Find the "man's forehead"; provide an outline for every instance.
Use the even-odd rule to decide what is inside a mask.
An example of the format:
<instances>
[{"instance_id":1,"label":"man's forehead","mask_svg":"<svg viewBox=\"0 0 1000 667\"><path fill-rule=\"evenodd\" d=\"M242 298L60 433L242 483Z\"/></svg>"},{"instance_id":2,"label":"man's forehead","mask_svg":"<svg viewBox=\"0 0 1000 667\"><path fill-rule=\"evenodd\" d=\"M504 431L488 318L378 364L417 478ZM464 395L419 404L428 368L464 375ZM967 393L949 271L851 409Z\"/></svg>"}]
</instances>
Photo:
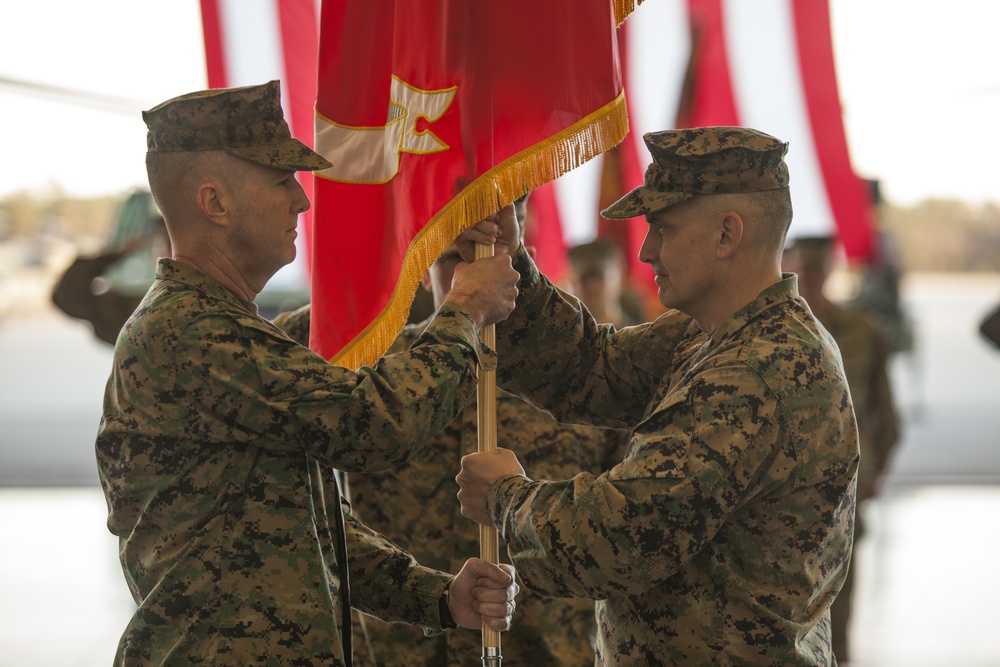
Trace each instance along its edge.
<instances>
[{"instance_id":1,"label":"man's forehead","mask_svg":"<svg viewBox=\"0 0 1000 667\"><path fill-rule=\"evenodd\" d=\"M673 205L645 215L646 221L651 224L657 223L661 223L679 219L683 216L687 215L689 211L701 210L702 203L715 196L697 195L691 198Z\"/></svg>"}]
</instances>

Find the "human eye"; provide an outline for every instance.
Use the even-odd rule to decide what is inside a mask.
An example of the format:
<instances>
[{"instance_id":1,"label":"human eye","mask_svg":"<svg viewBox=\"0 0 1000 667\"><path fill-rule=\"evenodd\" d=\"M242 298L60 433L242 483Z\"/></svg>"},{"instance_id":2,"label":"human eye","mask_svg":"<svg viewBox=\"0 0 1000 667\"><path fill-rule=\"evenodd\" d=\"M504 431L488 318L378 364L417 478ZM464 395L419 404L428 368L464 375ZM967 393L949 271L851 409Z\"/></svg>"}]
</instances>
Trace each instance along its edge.
<instances>
[{"instance_id":1,"label":"human eye","mask_svg":"<svg viewBox=\"0 0 1000 667\"><path fill-rule=\"evenodd\" d=\"M647 217L647 222L649 226L649 232L658 236L661 237L665 236L669 230L669 226L666 220L664 220L660 215L652 218Z\"/></svg>"}]
</instances>

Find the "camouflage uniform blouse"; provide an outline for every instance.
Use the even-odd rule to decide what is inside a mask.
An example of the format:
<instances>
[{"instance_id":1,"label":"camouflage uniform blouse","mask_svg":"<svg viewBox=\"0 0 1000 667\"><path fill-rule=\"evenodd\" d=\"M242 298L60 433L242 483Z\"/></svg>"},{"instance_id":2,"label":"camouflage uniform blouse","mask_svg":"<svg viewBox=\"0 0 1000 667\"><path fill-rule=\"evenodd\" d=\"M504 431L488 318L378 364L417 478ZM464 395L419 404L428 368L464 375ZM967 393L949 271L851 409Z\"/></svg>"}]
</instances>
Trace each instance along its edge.
<instances>
[{"instance_id":1,"label":"camouflage uniform blouse","mask_svg":"<svg viewBox=\"0 0 1000 667\"><path fill-rule=\"evenodd\" d=\"M857 500L858 506L874 493L876 481L886 466L899 434L888 373L889 343L881 331L860 312L831 303L819 313L820 320L838 344L849 385L857 421L861 454L858 475ZM852 566L838 596L831 607L832 642L835 655L844 661L849 654L848 642L852 592L856 579L856 569ZM856 541L864 535L863 513L856 514L854 537Z\"/></svg>"},{"instance_id":2,"label":"camouflage uniform blouse","mask_svg":"<svg viewBox=\"0 0 1000 667\"><path fill-rule=\"evenodd\" d=\"M399 467L383 473L349 474L349 492L353 513L367 525L405 546L421 564L447 571L457 571L469 557L479 555L479 525L461 515L455 480L462 456L477 451L477 407L471 404L422 450ZM529 474L544 479L563 479L584 470L597 474L622 460L629 435L629 431L557 424L550 416L506 392L497 392L497 427L500 444L515 451ZM547 599L522 588L512 629L502 636L503 667L590 666L594 664L595 613L592 600ZM385 623L367 617L355 625L355 666L374 665L381 667L463 666L480 660L482 642L480 631L458 628L433 637L425 637L419 628ZM277 317L274 322L298 341L309 340L309 306ZM388 352L408 350L428 323L406 326ZM365 653L368 646L374 660Z\"/></svg>"},{"instance_id":3,"label":"camouflage uniform blouse","mask_svg":"<svg viewBox=\"0 0 1000 667\"><path fill-rule=\"evenodd\" d=\"M774 284L708 336L687 316L671 310L652 323L617 331L597 325L539 274L523 251L514 264L523 276L518 304L512 316L497 326L500 384L552 410L557 419L635 428L624 462L601 475L580 474L567 481L533 481L514 474L501 478L488 495L489 509L523 581L540 593L598 599L598 662L605 665L828 665L831 661L828 608L846 574L852 537L858 447L855 419L836 347L798 296L794 275Z\"/></svg>"},{"instance_id":4,"label":"camouflage uniform blouse","mask_svg":"<svg viewBox=\"0 0 1000 667\"><path fill-rule=\"evenodd\" d=\"M496 356L481 351L472 319L454 309L442 312L409 354L392 356L356 373L329 364L256 315L255 308L190 266L160 259L155 283L123 331L116 347L97 444L99 472L109 508L108 528L120 538L121 563L138 608L120 641L117 665L344 665L339 597L344 593L338 558L338 521L346 521L352 602L359 610L440 630L439 597L450 576L418 565L409 555L343 514L332 466L354 471L383 469L396 465L447 424L474 397L477 358L492 366Z\"/></svg>"},{"instance_id":5,"label":"camouflage uniform blouse","mask_svg":"<svg viewBox=\"0 0 1000 667\"><path fill-rule=\"evenodd\" d=\"M899 425L894 406L888 370L890 351L888 340L874 324L860 312L831 303L829 307L822 315L821 322L830 333L839 347L857 419L861 457L858 474L858 502L870 497L876 480L884 470L899 436Z\"/></svg>"}]
</instances>

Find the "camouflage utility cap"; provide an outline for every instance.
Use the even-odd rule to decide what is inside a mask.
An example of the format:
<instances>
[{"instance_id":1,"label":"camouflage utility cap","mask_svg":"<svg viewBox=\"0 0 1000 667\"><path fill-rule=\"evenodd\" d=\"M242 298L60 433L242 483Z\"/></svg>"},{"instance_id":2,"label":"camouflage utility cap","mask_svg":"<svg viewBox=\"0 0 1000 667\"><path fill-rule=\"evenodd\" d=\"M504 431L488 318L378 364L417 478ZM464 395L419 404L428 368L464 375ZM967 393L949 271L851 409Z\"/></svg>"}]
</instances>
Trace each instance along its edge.
<instances>
[{"instance_id":1,"label":"camouflage utility cap","mask_svg":"<svg viewBox=\"0 0 1000 667\"><path fill-rule=\"evenodd\" d=\"M800 264L805 267L823 267L830 261L835 239L828 236L811 236L809 237L798 237L791 241L785 250L794 254Z\"/></svg>"},{"instance_id":2,"label":"camouflage utility cap","mask_svg":"<svg viewBox=\"0 0 1000 667\"><path fill-rule=\"evenodd\" d=\"M332 164L291 135L281 107L279 82L275 80L262 85L199 91L170 99L143 113L143 118L148 128L147 145L148 152L176 152L220 149L245 160L279 169L312 171L330 168Z\"/></svg>"},{"instance_id":3,"label":"camouflage utility cap","mask_svg":"<svg viewBox=\"0 0 1000 667\"><path fill-rule=\"evenodd\" d=\"M604 218L625 219L656 212L692 198L697 194L726 194L772 190L789 186L788 168L783 159L788 144L754 129L739 127L707 127L646 133L644 139L653 159L646 172L643 185L636 188L602 212Z\"/></svg>"},{"instance_id":4,"label":"camouflage utility cap","mask_svg":"<svg viewBox=\"0 0 1000 667\"><path fill-rule=\"evenodd\" d=\"M620 247L614 243L598 239L591 242L578 245L570 249L567 254L567 258L572 269L581 276L603 276L608 269L620 265L623 260L623 254Z\"/></svg>"}]
</instances>

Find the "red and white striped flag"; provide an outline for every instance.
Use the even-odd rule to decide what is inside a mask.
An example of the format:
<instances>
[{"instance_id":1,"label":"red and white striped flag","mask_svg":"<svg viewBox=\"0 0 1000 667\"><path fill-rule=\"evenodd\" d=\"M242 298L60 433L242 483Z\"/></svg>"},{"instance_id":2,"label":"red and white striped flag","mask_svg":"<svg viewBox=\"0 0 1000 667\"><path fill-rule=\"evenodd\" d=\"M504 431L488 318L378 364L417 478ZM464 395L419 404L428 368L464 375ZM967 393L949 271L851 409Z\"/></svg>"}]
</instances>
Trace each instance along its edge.
<instances>
[{"instance_id":1,"label":"red and white striped flag","mask_svg":"<svg viewBox=\"0 0 1000 667\"><path fill-rule=\"evenodd\" d=\"M863 261L872 254L873 232L867 186L859 180L851 165L838 89L828 0L659 0L644 4L641 13L628 23L627 78L632 131L634 135L677 127L720 125L742 125L756 128L789 142L788 160L795 213L789 236L838 235L850 260ZM555 184L569 236L586 241L599 232L591 220L599 207L600 159ZM691 76L685 87L685 73Z\"/></svg>"}]
</instances>

